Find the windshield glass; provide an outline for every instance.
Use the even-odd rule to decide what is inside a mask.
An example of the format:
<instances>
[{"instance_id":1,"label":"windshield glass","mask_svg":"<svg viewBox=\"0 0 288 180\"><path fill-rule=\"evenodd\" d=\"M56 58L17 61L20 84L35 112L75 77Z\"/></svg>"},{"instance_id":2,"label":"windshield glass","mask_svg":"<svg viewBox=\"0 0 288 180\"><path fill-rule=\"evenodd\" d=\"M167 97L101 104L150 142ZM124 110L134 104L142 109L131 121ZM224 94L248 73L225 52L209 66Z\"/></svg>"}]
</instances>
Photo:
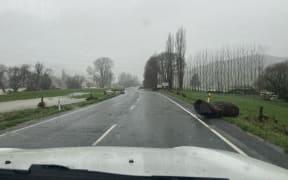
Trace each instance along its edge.
<instances>
[{"instance_id":1,"label":"windshield glass","mask_svg":"<svg viewBox=\"0 0 288 180\"><path fill-rule=\"evenodd\" d=\"M287 47L288 37L288 1L284 0L140 0L84 0L0 0L0 154L10 152L7 148L37 149L42 148L87 147L110 147L113 151L120 147L135 147L141 152L148 148L173 148L178 147L203 148L218 152L227 151L245 157L251 157L287 169L288 165L288 55ZM189 160L188 148L181 159L148 157L156 161L175 163ZM221 165L230 166L235 163L232 159ZM222 159L209 165L221 164ZM155 167L153 173L163 172ZM205 156L200 153L202 157L209 157L210 152ZM141 155L145 161L148 156ZM168 155L174 157L174 153Z\"/></svg>"}]
</instances>

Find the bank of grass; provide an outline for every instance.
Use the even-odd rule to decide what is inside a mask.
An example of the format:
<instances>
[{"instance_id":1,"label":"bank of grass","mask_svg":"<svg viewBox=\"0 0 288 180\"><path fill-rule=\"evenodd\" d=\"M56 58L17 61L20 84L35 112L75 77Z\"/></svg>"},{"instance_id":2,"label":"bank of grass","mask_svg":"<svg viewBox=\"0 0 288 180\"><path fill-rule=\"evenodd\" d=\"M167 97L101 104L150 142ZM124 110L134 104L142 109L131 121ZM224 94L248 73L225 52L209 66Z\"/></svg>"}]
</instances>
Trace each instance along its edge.
<instances>
[{"instance_id":1,"label":"bank of grass","mask_svg":"<svg viewBox=\"0 0 288 180\"><path fill-rule=\"evenodd\" d=\"M85 98L85 99L89 97L96 97L96 98L101 96L104 95L108 95L112 93L105 93L104 90L94 90L92 91L86 92L86 94L76 95L78 96L73 96L73 98L78 98L76 99L81 98Z\"/></svg>"},{"instance_id":2,"label":"bank of grass","mask_svg":"<svg viewBox=\"0 0 288 180\"><path fill-rule=\"evenodd\" d=\"M30 109L16 111L4 113L0 113L0 129L4 129L13 126L17 125L17 124L32 120L41 118L58 113L67 111L71 110L75 108L81 107L99 102L113 97L119 95L116 93L105 95L103 93L100 95L96 95L94 92L93 96L98 98L87 101L80 102L71 104L62 105L61 107L61 111L58 110L58 106L53 106L44 108Z\"/></svg>"},{"instance_id":3,"label":"bank of grass","mask_svg":"<svg viewBox=\"0 0 288 180\"><path fill-rule=\"evenodd\" d=\"M240 109L240 113L238 117L234 118L226 117L224 119L238 126L242 129L258 136L269 141L270 142L280 146L288 153L288 103L280 100L276 101L271 101L263 100L260 96L252 95L242 95L220 94L215 94L211 93L212 101L225 101L232 102L238 105ZM195 100L199 99L206 100L207 98L207 93L203 92L197 92L189 90L185 90L178 94L174 91L162 91L163 93L167 93L171 95L175 96L187 102L192 104ZM261 105L264 109L264 115L269 117L263 122L259 122L258 118L259 108Z\"/></svg>"},{"instance_id":4,"label":"bank of grass","mask_svg":"<svg viewBox=\"0 0 288 180\"><path fill-rule=\"evenodd\" d=\"M0 95L0 102L11 101L17 100L21 100L37 98L41 98L41 96L47 97L64 96L73 93L77 92L88 93L96 93L100 94L104 92L104 89L94 89L90 88L92 89L52 89L46 90L30 91L12 92L4 95Z\"/></svg>"}]
</instances>

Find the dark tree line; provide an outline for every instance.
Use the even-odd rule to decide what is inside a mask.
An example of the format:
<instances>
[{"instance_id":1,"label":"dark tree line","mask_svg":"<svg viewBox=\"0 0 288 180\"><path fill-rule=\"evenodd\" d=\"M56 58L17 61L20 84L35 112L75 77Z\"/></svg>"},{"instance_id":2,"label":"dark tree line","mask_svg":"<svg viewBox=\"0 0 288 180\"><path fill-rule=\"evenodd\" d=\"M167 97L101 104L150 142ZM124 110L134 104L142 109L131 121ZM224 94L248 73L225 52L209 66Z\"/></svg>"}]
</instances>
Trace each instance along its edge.
<instances>
[{"instance_id":1,"label":"dark tree line","mask_svg":"<svg viewBox=\"0 0 288 180\"><path fill-rule=\"evenodd\" d=\"M0 86L1 90L5 93L7 88L11 88L15 93L21 88L29 91L38 90L44 90L54 88L82 88L85 78L79 75L74 75L72 76L65 73L65 71L62 72L62 76L63 77L59 78L53 75L53 71L50 69L45 67L43 63L38 62L33 65L25 64L16 66L12 66L8 67L0 64Z\"/></svg>"},{"instance_id":2,"label":"dark tree line","mask_svg":"<svg viewBox=\"0 0 288 180\"><path fill-rule=\"evenodd\" d=\"M15 66L7 67L3 65L0 65L0 85L3 92L5 92L7 87L8 88L12 88L14 92L18 91L19 88L24 88L28 90L34 90L47 89L51 88L52 83L51 76L52 70L44 67L45 66L41 63L37 62L34 66L32 66L28 64L24 64L19 66Z\"/></svg>"},{"instance_id":3,"label":"dark tree line","mask_svg":"<svg viewBox=\"0 0 288 180\"><path fill-rule=\"evenodd\" d=\"M7 75L6 77L7 70L6 66L5 66L1 64L0 65L0 86L1 90L5 93L6 92L5 88L7 83Z\"/></svg>"},{"instance_id":4,"label":"dark tree line","mask_svg":"<svg viewBox=\"0 0 288 180\"><path fill-rule=\"evenodd\" d=\"M158 79L157 81L159 70L160 72L159 64L157 56L154 56L150 57L145 66L144 77L143 86L146 88L156 88L158 83Z\"/></svg>"},{"instance_id":5,"label":"dark tree line","mask_svg":"<svg viewBox=\"0 0 288 180\"><path fill-rule=\"evenodd\" d=\"M85 81L85 77L80 75L68 75L63 69L62 72L62 76L60 82L59 80L57 81L61 84L58 85L69 89L78 89L82 88L83 84Z\"/></svg>"},{"instance_id":6,"label":"dark tree line","mask_svg":"<svg viewBox=\"0 0 288 180\"><path fill-rule=\"evenodd\" d=\"M288 60L284 61L286 62L282 62L271 65L265 68L264 72L260 75L258 79L256 85L257 83L258 88L263 89L265 89L274 93L278 95L279 97L288 101Z\"/></svg>"},{"instance_id":7,"label":"dark tree line","mask_svg":"<svg viewBox=\"0 0 288 180\"><path fill-rule=\"evenodd\" d=\"M84 83L86 82L86 85L93 86L97 86L102 88L106 87L110 87L113 79L113 71L112 73L113 62L110 58L106 57L102 57L97 59L93 62L93 66L88 66L87 71L89 75L93 82L86 81L85 77L80 75L67 75L63 69L62 74L61 78L54 76L52 70L45 67L43 63L38 62L34 65L26 64L8 67L4 65L0 64L0 86L1 90L5 93L7 88L11 88L15 92L19 90L19 88L23 88L27 90L43 90L53 88L68 88L75 89L82 88ZM134 75L130 81L133 81L133 84L136 85L136 80Z\"/></svg>"},{"instance_id":8,"label":"dark tree line","mask_svg":"<svg viewBox=\"0 0 288 180\"><path fill-rule=\"evenodd\" d=\"M139 85L139 82L137 76L127 73L123 72L118 76L118 84L123 87L125 88L130 87L134 87Z\"/></svg>"},{"instance_id":9,"label":"dark tree line","mask_svg":"<svg viewBox=\"0 0 288 180\"><path fill-rule=\"evenodd\" d=\"M166 42L166 46L165 51L159 54L154 55L150 57L145 66L144 73L144 79L143 86L149 88L156 88L157 84L168 83L169 89L176 88L182 89L184 85L184 75L186 62L185 64L186 41L186 36L184 28L180 28L176 33L175 37L169 32L168 38Z\"/></svg>"},{"instance_id":10,"label":"dark tree line","mask_svg":"<svg viewBox=\"0 0 288 180\"><path fill-rule=\"evenodd\" d=\"M83 83L85 79L83 76L77 75L73 75L75 76L68 76L68 77L65 82L66 83L66 87L69 89L78 89L82 88L82 83Z\"/></svg>"}]
</instances>

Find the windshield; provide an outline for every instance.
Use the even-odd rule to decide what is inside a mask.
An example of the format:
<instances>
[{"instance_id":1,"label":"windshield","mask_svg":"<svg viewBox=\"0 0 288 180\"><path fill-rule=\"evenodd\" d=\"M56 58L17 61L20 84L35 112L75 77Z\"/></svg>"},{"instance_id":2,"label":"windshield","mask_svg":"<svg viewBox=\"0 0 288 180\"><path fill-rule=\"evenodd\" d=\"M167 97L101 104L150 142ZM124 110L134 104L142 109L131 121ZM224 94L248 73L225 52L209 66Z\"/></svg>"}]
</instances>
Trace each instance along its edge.
<instances>
[{"instance_id":1,"label":"windshield","mask_svg":"<svg viewBox=\"0 0 288 180\"><path fill-rule=\"evenodd\" d=\"M243 157L251 157L287 169L288 165L288 53L287 49L288 35L288 2L284 0L192 0L125 0L121 1L103 0L1 0L0 5L0 154L10 152L1 148L16 148L27 149L77 147L109 147L115 151L120 147L149 148L172 148L185 146L232 152ZM155 156L154 160L168 162L164 159ZM222 164L220 160L209 165ZM188 162L190 156L182 154ZM232 160L225 163L233 167ZM227 178L222 175L218 178Z\"/></svg>"}]
</instances>

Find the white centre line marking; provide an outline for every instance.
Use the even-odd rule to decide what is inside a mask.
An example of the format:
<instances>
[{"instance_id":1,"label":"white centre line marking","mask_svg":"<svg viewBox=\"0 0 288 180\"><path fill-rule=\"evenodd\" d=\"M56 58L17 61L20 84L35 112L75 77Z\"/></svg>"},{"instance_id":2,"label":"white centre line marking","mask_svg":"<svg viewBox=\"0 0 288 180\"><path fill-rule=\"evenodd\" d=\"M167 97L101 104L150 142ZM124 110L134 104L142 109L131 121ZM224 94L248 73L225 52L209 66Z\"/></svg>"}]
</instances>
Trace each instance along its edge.
<instances>
[{"instance_id":1,"label":"white centre line marking","mask_svg":"<svg viewBox=\"0 0 288 180\"><path fill-rule=\"evenodd\" d=\"M133 110L136 106L137 105L132 105L130 108L130 110Z\"/></svg>"},{"instance_id":2,"label":"white centre line marking","mask_svg":"<svg viewBox=\"0 0 288 180\"><path fill-rule=\"evenodd\" d=\"M166 96L161 94L161 96L165 97L167 99L171 102L173 103L189 114L207 128L213 133L217 136L227 144L233 149L240 154L245 156L249 156L248 155L235 145L226 138L223 136L218 132L214 129L209 126L209 125L204 122L194 114L173 100Z\"/></svg>"},{"instance_id":3,"label":"white centre line marking","mask_svg":"<svg viewBox=\"0 0 288 180\"><path fill-rule=\"evenodd\" d=\"M118 124L113 124L115 125L112 125L109 129L104 132L104 134L102 134L102 136L97 139L92 145L93 146L95 146L105 138L105 136L107 136L117 125Z\"/></svg>"}]
</instances>

